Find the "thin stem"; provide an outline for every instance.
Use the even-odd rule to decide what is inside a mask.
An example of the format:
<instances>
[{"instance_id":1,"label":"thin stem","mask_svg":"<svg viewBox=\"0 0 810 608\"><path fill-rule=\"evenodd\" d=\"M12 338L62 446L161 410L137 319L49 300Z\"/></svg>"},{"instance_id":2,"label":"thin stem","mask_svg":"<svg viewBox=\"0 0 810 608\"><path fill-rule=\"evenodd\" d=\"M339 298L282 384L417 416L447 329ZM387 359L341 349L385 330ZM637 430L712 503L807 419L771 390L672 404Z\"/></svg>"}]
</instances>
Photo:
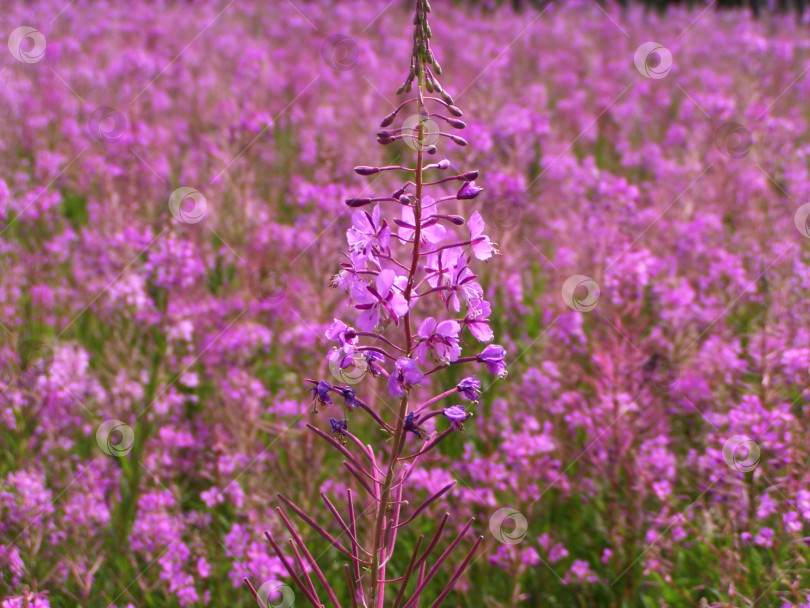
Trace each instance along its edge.
<instances>
[{"instance_id":1,"label":"thin stem","mask_svg":"<svg viewBox=\"0 0 810 608\"><path fill-rule=\"evenodd\" d=\"M382 486L374 530L371 571L371 584L372 604L384 602L384 584L380 586L380 553L383 544L385 528L385 520L395 468L404 442L404 423L408 408L408 394L406 393L401 399L391 455L385 480ZM421 225L423 186L423 143L425 138L424 123L420 120L418 134L418 148L415 168L414 237L412 258L404 298L410 303L419 261L419 247L421 239ZM405 352L408 356L412 349L412 332L409 311L404 318ZM421 116L424 107L424 101L422 91L424 70L418 70L419 74L417 85L418 112ZM417 51L415 59L418 68L421 60ZM417 1L417 11L421 7Z\"/></svg>"}]
</instances>

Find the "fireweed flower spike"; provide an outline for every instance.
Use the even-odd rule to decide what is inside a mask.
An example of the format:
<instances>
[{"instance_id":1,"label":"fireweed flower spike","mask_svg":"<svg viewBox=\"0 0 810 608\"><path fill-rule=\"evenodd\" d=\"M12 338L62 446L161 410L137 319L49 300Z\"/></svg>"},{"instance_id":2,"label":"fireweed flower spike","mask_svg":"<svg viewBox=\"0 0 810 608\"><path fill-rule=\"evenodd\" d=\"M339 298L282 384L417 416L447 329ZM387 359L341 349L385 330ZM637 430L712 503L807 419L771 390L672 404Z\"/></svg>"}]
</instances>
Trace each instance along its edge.
<instances>
[{"instance_id":1,"label":"fireweed flower spike","mask_svg":"<svg viewBox=\"0 0 810 608\"><path fill-rule=\"evenodd\" d=\"M323 494L329 516L344 533L337 538L316 522L317 518L281 495L277 513L290 536L291 553L268 532L269 542L303 597L315 607L326 601L339 606L335 589L345 587L345 581L328 581L290 519L289 511L345 557L352 606L410 608L424 595L453 548L459 548L472 522L467 522L442 556L432 555L446 523L446 516L426 550L419 555L419 542L411 558L411 566L401 577L386 577L386 567L396 551L397 529L408 525L454 487L452 482L420 503L408 495L407 482L422 456L463 426L477 406L482 384L474 375L442 387L441 371L450 366L483 364L493 376L506 377L505 349L495 343L464 353L465 346L494 339L489 323L491 308L469 263L488 260L499 252L486 233L481 213L455 214L458 203L471 204L483 189L475 184L479 171L436 177L451 166L450 160L426 161L447 141L466 147L467 141L452 133L427 133L428 126L445 125L452 129L463 129L462 112L438 80L442 70L431 49L428 0L416 0L414 35L408 75L397 94L410 94L395 111L384 118L376 140L385 146L401 140L416 152L414 166L355 167L355 173L365 176L402 171L407 181L390 196L346 199L346 205L355 209L347 236L347 251L330 285L346 293L356 314L348 319L334 319L324 335L336 344L326 359L343 371L359 362L365 367L364 383L385 376L387 392L398 404L375 411L358 393L364 385L340 386L321 380L310 380L314 414L320 406L339 411L324 429L308 424L308 428L340 453L372 518L359 517L357 494L348 489L348 509L345 515ZM366 444L350 431L350 416L367 414L393 438L376 446ZM436 597L424 598L436 607L446 597L481 543L480 536L460 559L446 586L431 591ZM427 375L440 392L425 396ZM461 396L469 405L434 404ZM403 109L410 117L402 127L394 123ZM437 318L437 311L445 311L445 318ZM452 213L441 205L453 204Z\"/></svg>"}]
</instances>

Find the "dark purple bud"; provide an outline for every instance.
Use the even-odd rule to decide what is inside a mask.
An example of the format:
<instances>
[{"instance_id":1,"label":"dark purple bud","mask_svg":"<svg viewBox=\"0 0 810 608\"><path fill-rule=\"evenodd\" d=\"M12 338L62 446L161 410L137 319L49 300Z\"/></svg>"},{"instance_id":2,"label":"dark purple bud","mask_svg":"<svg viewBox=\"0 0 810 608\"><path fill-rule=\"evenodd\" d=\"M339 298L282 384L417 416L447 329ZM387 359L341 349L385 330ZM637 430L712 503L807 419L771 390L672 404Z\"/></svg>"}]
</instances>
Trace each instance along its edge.
<instances>
[{"instance_id":1,"label":"dark purple bud","mask_svg":"<svg viewBox=\"0 0 810 608\"><path fill-rule=\"evenodd\" d=\"M483 188L476 186L474 181L466 181L461 187L457 193L456 198L460 200L470 200L476 198L483 190Z\"/></svg>"},{"instance_id":2,"label":"dark purple bud","mask_svg":"<svg viewBox=\"0 0 810 608\"><path fill-rule=\"evenodd\" d=\"M379 168L367 166L358 166L353 169L358 175L367 176L372 175L380 172Z\"/></svg>"},{"instance_id":3,"label":"dark purple bud","mask_svg":"<svg viewBox=\"0 0 810 608\"><path fill-rule=\"evenodd\" d=\"M379 130L375 135L379 138L388 138L392 137L395 133L393 131L389 130Z\"/></svg>"},{"instance_id":4,"label":"dark purple bud","mask_svg":"<svg viewBox=\"0 0 810 608\"><path fill-rule=\"evenodd\" d=\"M406 187L407 186L403 186L403 187L399 189L392 194L392 198L397 199L398 199L405 193Z\"/></svg>"},{"instance_id":5,"label":"dark purple bud","mask_svg":"<svg viewBox=\"0 0 810 608\"><path fill-rule=\"evenodd\" d=\"M460 120L452 118L446 118L446 122L456 129L463 129L466 127L466 123Z\"/></svg>"},{"instance_id":6,"label":"dark purple bud","mask_svg":"<svg viewBox=\"0 0 810 608\"><path fill-rule=\"evenodd\" d=\"M399 202L404 205L410 205L412 204L412 200L410 196L406 194L403 195L399 197Z\"/></svg>"},{"instance_id":7,"label":"dark purple bud","mask_svg":"<svg viewBox=\"0 0 810 608\"><path fill-rule=\"evenodd\" d=\"M384 128L390 126L393 122L397 114L396 112L392 112L392 113L385 117L380 124L380 127Z\"/></svg>"},{"instance_id":8,"label":"dark purple bud","mask_svg":"<svg viewBox=\"0 0 810 608\"><path fill-rule=\"evenodd\" d=\"M465 139L455 135L450 135L451 140L455 143L463 147L467 146L467 142Z\"/></svg>"},{"instance_id":9,"label":"dark purple bud","mask_svg":"<svg viewBox=\"0 0 810 608\"><path fill-rule=\"evenodd\" d=\"M465 224L465 220L463 217L456 215L447 215L443 217L452 223L459 226Z\"/></svg>"},{"instance_id":10,"label":"dark purple bud","mask_svg":"<svg viewBox=\"0 0 810 608\"><path fill-rule=\"evenodd\" d=\"M392 142L394 140L391 138L386 138L378 137L376 141L382 145L386 145Z\"/></svg>"},{"instance_id":11,"label":"dark purple bud","mask_svg":"<svg viewBox=\"0 0 810 608\"><path fill-rule=\"evenodd\" d=\"M477 170L472 170L461 175L461 178L467 181L473 181L479 177L479 171Z\"/></svg>"},{"instance_id":12,"label":"dark purple bud","mask_svg":"<svg viewBox=\"0 0 810 608\"><path fill-rule=\"evenodd\" d=\"M345 204L350 207L355 208L361 207L370 204L373 200L370 198L349 198L351 199L346 199Z\"/></svg>"},{"instance_id":13,"label":"dark purple bud","mask_svg":"<svg viewBox=\"0 0 810 608\"><path fill-rule=\"evenodd\" d=\"M403 427L405 431L410 432L416 435L421 439L425 439L427 435L426 431L419 425L417 415L413 412L409 412L405 419Z\"/></svg>"},{"instance_id":14,"label":"dark purple bud","mask_svg":"<svg viewBox=\"0 0 810 608\"><path fill-rule=\"evenodd\" d=\"M448 105L447 110L454 116L459 117L463 116L463 113L461 109L456 106L452 105Z\"/></svg>"},{"instance_id":15,"label":"dark purple bud","mask_svg":"<svg viewBox=\"0 0 810 608\"><path fill-rule=\"evenodd\" d=\"M436 154L438 150L436 146L435 145L431 145L426 148L426 150L427 154L432 155Z\"/></svg>"},{"instance_id":16,"label":"dark purple bud","mask_svg":"<svg viewBox=\"0 0 810 608\"><path fill-rule=\"evenodd\" d=\"M443 99L446 103L450 105L454 105L454 101L452 97L445 91L441 91L441 95Z\"/></svg>"}]
</instances>

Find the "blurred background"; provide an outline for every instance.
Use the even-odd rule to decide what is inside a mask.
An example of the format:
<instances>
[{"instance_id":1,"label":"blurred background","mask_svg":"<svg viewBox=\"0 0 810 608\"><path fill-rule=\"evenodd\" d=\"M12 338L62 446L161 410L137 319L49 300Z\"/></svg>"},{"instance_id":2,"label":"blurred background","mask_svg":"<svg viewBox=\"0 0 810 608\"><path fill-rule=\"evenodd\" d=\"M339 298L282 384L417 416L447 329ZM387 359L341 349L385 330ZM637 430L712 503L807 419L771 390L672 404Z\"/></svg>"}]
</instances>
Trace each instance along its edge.
<instances>
[{"instance_id":1,"label":"blurred background","mask_svg":"<svg viewBox=\"0 0 810 608\"><path fill-rule=\"evenodd\" d=\"M445 87L464 111L466 147L440 149L455 167L479 170L484 193L458 212L480 211L501 254L474 269L491 302L495 340L507 348L508 379L496 381L480 368L484 388L475 416L412 476L415 501L457 479L457 485L403 533L389 572L402 573L415 540L449 512L454 531L472 516L483 547L444 607L810 607L808 458L810 139L808 135L810 44L804 2L445 2L434 0L431 27ZM274 510L282 491L331 527L318 493L340 494L348 482L337 455L305 429L306 422L327 430L340 405L313 415L306 378L331 379L325 331L336 316L352 322L356 314L329 278L339 271L351 217L346 197L389 194L399 185L387 175L371 182L355 175L353 166L415 162L408 146L375 143L380 120L397 106L411 47L411 2L217 0L212 2L8 0L0 6L0 117L0 596L3 608L253 606L241 580L290 582L261 532L281 532ZM341 554L312 538L319 562L346 601ZM384 381L368 376L354 388L375 407L388 411ZM351 428L368 442L385 441L377 426L355 417ZM449 567L425 593L427 607L451 576ZM450 372L428 389L445 390L461 379Z\"/></svg>"}]
</instances>

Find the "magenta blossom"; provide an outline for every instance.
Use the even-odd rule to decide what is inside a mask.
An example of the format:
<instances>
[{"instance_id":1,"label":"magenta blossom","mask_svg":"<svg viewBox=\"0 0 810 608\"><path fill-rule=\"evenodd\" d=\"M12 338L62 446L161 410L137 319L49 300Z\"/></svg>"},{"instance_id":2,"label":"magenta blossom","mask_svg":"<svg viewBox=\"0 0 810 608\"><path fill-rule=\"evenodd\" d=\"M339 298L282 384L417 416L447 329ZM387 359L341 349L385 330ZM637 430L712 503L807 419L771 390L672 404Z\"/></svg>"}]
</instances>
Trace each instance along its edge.
<instances>
[{"instance_id":1,"label":"magenta blossom","mask_svg":"<svg viewBox=\"0 0 810 608\"><path fill-rule=\"evenodd\" d=\"M439 364L446 365L458 359L461 353L461 348L458 341L458 335L460 331L460 326L458 322L451 320L447 320L437 323L433 317L428 317L422 323L417 334L419 342L416 348L416 356L424 366L429 355Z\"/></svg>"},{"instance_id":2,"label":"magenta blossom","mask_svg":"<svg viewBox=\"0 0 810 608\"><path fill-rule=\"evenodd\" d=\"M397 277L394 271L390 269L384 269L377 275L375 287L362 284L355 284L352 289L352 296L356 303L355 307L363 311L358 317L357 324L364 330L372 330L381 325L385 325L391 320L398 324L398 320L408 312L408 304L397 285Z\"/></svg>"},{"instance_id":3,"label":"magenta blossom","mask_svg":"<svg viewBox=\"0 0 810 608\"><path fill-rule=\"evenodd\" d=\"M484 235L483 231L485 227L483 219L477 210L470 217L467 223L470 230L470 238L474 254L477 259L484 261L499 253L498 249L488 236Z\"/></svg>"},{"instance_id":4,"label":"magenta blossom","mask_svg":"<svg viewBox=\"0 0 810 608\"><path fill-rule=\"evenodd\" d=\"M506 377L506 367L504 361L506 352L502 345L487 345L484 350L477 356L477 360L485 364L488 372L500 378Z\"/></svg>"},{"instance_id":5,"label":"magenta blossom","mask_svg":"<svg viewBox=\"0 0 810 608\"><path fill-rule=\"evenodd\" d=\"M408 241L413 238L416 222L413 207L407 205L402 207L401 216L402 220L397 222L399 226L398 233L399 237L404 241ZM435 245L443 240L446 234L446 230L444 226L434 221L432 223L423 219L421 229L421 242ZM433 203L433 199L426 195L423 199L423 208L429 208Z\"/></svg>"},{"instance_id":6,"label":"magenta blossom","mask_svg":"<svg viewBox=\"0 0 810 608\"><path fill-rule=\"evenodd\" d=\"M376 255L387 251L389 247L391 232L390 228L385 220L380 221L380 206L376 205L371 214L364 210L356 210L352 216L352 226L346 234L350 252L357 253L360 259L366 259L377 265Z\"/></svg>"},{"instance_id":7,"label":"magenta blossom","mask_svg":"<svg viewBox=\"0 0 810 608\"><path fill-rule=\"evenodd\" d=\"M463 322L470 330L474 337L480 342L486 342L490 341L494 338L494 334L489 324L489 317L491 313L491 305L485 300L482 299L471 305Z\"/></svg>"},{"instance_id":8,"label":"magenta blossom","mask_svg":"<svg viewBox=\"0 0 810 608\"><path fill-rule=\"evenodd\" d=\"M414 385L419 384L422 380L424 375L419 368L417 362L408 358L400 358L396 362L394 371L390 375L388 379L388 389L390 394L395 397L402 397Z\"/></svg>"},{"instance_id":9,"label":"magenta blossom","mask_svg":"<svg viewBox=\"0 0 810 608\"><path fill-rule=\"evenodd\" d=\"M470 401L477 401L480 395L481 383L476 376L469 376L457 384L457 389L464 397Z\"/></svg>"},{"instance_id":10,"label":"magenta blossom","mask_svg":"<svg viewBox=\"0 0 810 608\"><path fill-rule=\"evenodd\" d=\"M460 405L454 405L446 408L442 412L444 416L450 420L454 428L461 431L463 428L463 423L469 416L464 406Z\"/></svg>"},{"instance_id":11,"label":"magenta blossom","mask_svg":"<svg viewBox=\"0 0 810 608\"><path fill-rule=\"evenodd\" d=\"M332 324L326 329L325 336L331 340L338 340L341 346L348 344L352 346L357 344L358 338L354 329L346 325L345 323L338 319L334 319Z\"/></svg>"}]
</instances>

